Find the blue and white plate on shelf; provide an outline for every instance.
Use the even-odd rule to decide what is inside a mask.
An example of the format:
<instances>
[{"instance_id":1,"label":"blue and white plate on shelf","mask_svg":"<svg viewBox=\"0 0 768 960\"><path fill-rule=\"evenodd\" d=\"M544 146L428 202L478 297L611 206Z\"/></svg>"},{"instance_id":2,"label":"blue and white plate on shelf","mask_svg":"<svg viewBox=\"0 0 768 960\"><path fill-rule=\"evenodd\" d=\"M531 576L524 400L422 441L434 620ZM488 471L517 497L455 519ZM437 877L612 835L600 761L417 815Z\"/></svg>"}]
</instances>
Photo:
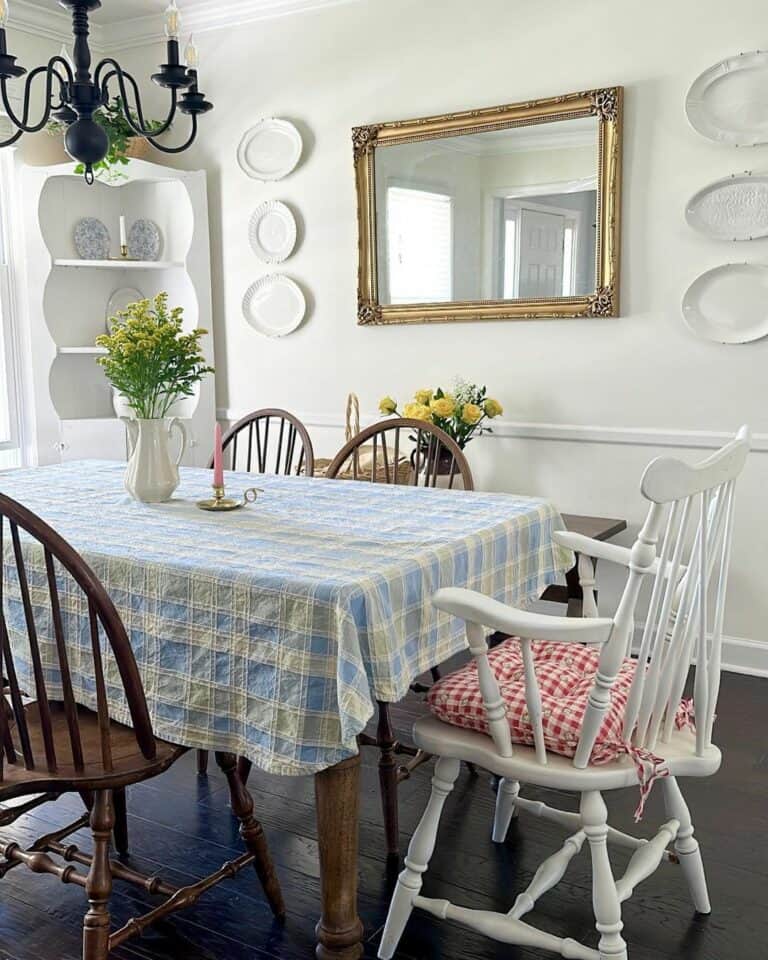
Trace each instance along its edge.
<instances>
[{"instance_id":1,"label":"blue and white plate on shelf","mask_svg":"<svg viewBox=\"0 0 768 960\"><path fill-rule=\"evenodd\" d=\"M81 259L90 260L105 260L109 257L110 249L110 234L105 224L96 218L87 217L79 220L76 224L74 230L74 243L76 252Z\"/></svg>"},{"instance_id":2,"label":"blue and white plate on shelf","mask_svg":"<svg viewBox=\"0 0 768 960\"><path fill-rule=\"evenodd\" d=\"M133 223L128 234L128 256L139 261L151 262L159 260L162 247L162 237L159 227L152 221L148 219L139 219Z\"/></svg>"}]
</instances>

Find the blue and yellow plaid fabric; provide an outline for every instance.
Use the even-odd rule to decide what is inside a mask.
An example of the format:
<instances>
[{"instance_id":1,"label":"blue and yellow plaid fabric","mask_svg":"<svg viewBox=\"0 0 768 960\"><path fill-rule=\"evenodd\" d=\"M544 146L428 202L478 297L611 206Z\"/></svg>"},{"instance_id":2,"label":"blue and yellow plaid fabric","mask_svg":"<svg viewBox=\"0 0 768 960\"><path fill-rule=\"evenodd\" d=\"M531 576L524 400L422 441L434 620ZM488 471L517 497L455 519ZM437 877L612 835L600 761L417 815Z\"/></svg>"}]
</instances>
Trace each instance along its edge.
<instances>
[{"instance_id":1,"label":"blue and yellow plaid fabric","mask_svg":"<svg viewBox=\"0 0 768 960\"><path fill-rule=\"evenodd\" d=\"M466 586L518 606L534 598L572 564L572 556L554 545L550 534L562 525L557 511L546 501L501 494L465 493L302 478L227 473L228 493L235 495L255 484L265 489L256 504L226 515L213 515L196 509L195 501L210 494L211 471L186 468L173 501L153 506L132 501L123 487L124 464L97 461L8 472L0 475L0 490L43 517L83 555L110 593L130 635L156 733L170 742L243 754L271 773L309 775L356 753L356 738L374 711L374 700L401 700L416 676L464 648L465 640L458 622L434 609L430 598L440 586ZM94 707L86 609L64 577L61 588L78 700ZM56 694L58 677L49 619L42 550L27 542L25 548L50 692ZM14 649L23 658L27 639L13 564L6 554L5 606ZM113 663L107 657L112 717L125 723L127 715Z\"/></svg>"}]
</instances>

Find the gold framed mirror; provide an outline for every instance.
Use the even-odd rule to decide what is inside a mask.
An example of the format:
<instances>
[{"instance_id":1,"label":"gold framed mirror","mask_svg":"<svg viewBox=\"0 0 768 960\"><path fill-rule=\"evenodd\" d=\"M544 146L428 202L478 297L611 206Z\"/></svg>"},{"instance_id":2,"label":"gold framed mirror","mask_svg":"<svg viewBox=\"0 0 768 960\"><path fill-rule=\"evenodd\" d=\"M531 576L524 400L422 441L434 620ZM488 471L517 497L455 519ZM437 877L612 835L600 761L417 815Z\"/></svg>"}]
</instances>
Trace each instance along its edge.
<instances>
[{"instance_id":1,"label":"gold framed mirror","mask_svg":"<svg viewBox=\"0 0 768 960\"><path fill-rule=\"evenodd\" d=\"M541 318L614 317L619 313L620 219L623 87L609 87L540 100L433 117L360 126L353 129L359 232L358 322L362 325Z\"/></svg>"}]
</instances>

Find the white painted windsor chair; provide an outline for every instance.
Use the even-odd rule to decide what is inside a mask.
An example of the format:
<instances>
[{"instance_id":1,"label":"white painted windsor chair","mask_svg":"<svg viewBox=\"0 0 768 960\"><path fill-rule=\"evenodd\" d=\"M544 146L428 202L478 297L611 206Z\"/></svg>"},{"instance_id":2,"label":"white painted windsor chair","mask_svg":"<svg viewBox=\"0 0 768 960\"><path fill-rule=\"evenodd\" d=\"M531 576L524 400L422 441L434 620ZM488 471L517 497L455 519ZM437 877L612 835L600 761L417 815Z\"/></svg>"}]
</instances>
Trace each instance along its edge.
<instances>
[{"instance_id":1,"label":"white painted windsor chair","mask_svg":"<svg viewBox=\"0 0 768 960\"><path fill-rule=\"evenodd\" d=\"M465 589L443 589L433 598L438 609L465 621L469 646L476 663L488 733L461 728L432 716L414 724L415 744L437 757L430 801L414 835L394 893L378 954L384 960L393 957L414 906L443 919L452 919L497 940L511 944L543 948L575 960L627 960L627 946L622 936L621 904L631 896L637 884L655 872L673 843L697 913L711 912L700 850L677 778L710 776L719 769L722 755L711 739L720 679L720 657L726 587L733 527L734 487L749 451L749 431L743 427L733 441L695 467L667 457L654 460L644 472L641 489L651 508L631 550L562 531L555 536L561 544L588 556L623 564L629 571L626 585L614 618L574 619L521 611ZM572 832L561 849L542 863L531 882L507 914L465 908L421 895L422 879L434 850L440 814L457 778L461 761L476 763L501 777L492 839L503 842L512 817L522 810L559 824ZM653 580L648 610L624 714L624 740L634 747L654 752L664 760L663 787L668 820L651 840L638 839L609 827L602 792L639 785L641 776L629 755L601 765L589 763L619 670L632 648L635 610L644 579ZM599 650L598 666L572 758L546 751L533 641L595 645ZM591 852L593 905L599 939L598 949L543 932L521 918L533 909L538 898L557 884L586 841ZM513 746L504 698L488 658L487 631L491 629L519 638L525 670L525 696L535 746ZM581 793L580 813L565 812L519 796L519 782ZM675 718L691 663L696 662L694 683L695 729L677 729ZM614 879L606 844L613 843L634 850L623 877Z\"/></svg>"}]
</instances>

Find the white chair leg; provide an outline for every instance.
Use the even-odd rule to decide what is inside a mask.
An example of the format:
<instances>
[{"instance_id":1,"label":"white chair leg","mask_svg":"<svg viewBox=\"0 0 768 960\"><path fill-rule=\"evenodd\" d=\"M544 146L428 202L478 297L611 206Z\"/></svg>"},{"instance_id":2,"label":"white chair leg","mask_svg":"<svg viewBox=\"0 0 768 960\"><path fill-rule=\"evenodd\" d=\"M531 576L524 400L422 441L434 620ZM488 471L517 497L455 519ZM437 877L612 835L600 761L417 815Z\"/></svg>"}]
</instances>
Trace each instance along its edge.
<instances>
[{"instance_id":1,"label":"white chair leg","mask_svg":"<svg viewBox=\"0 0 768 960\"><path fill-rule=\"evenodd\" d=\"M520 782L501 779L498 785L492 839L496 843L504 843L512 818L517 816L516 800L520 789Z\"/></svg>"},{"instance_id":2,"label":"white chair leg","mask_svg":"<svg viewBox=\"0 0 768 960\"><path fill-rule=\"evenodd\" d=\"M378 952L379 960L390 960L395 952L413 908L413 900L419 894L422 884L422 876L426 870L434 850L439 822L446 798L452 791L460 769L460 761L450 758L439 758L435 766L430 800L411 840L405 862L405 868L398 878Z\"/></svg>"},{"instance_id":3,"label":"white chair leg","mask_svg":"<svg viewBox=\"0 0 768 960\"><path fill-rule=\"evenodd\" d=\"M627 960L627 946L621 935L623 927L621 916L621 906L618 896L607 849L607 809L599 791L589 791L582 794L581 803L581 816L583 828L589 841L592 863L592 873L593 907L597 929L600 934L598 949L600 960Z\"/></svg>"},{"instance_id":4,"label":"white chair leg","mask_svg":"<svg viewBox=\"0 0 768 960\"><path fill-rule=\"evenodd\" d=\"M676 779L672 777L662 779L665 801L665 806L669 816L679 820L680 826L675 843L675 849L680 861L680 865L689 888L694 907L698 913L707 914L711 913L711 907L699 844L695 838L689 810Z\"/></svg>"}]
</instances>

